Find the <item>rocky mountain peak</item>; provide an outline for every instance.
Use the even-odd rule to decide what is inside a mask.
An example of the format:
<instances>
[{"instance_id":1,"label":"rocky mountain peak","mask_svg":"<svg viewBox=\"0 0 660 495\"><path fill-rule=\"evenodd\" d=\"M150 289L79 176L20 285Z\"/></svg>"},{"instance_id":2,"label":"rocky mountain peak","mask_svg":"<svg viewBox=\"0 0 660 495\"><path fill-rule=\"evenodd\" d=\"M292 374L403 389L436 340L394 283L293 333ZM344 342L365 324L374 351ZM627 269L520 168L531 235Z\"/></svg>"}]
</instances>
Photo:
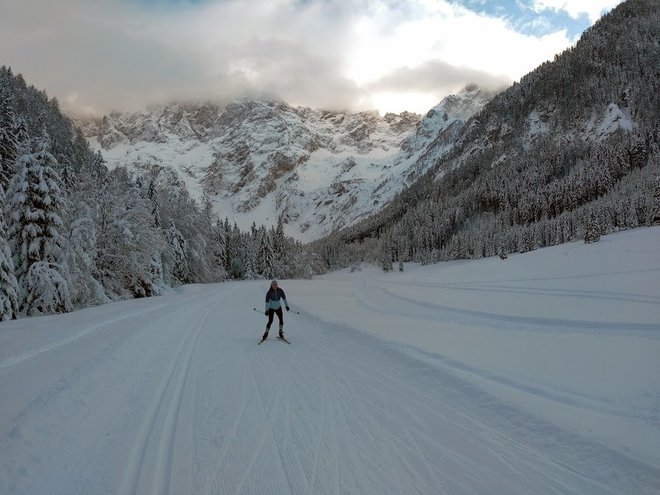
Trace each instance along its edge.
<instances>
[{"instance_id":1,"label":"rocky mountain peak","mask_svg":"<svg viewBox=\"0 0 660 495\"><path fill-rule=\"evenodd\" d=\"M432 161L433 157L424 155L424 150L444 133L450 146L447 130L452 125L458 127L484 103L485 97L477 88L444 100L424 117L410 112L381 115L377 112L346 112L294 107L279 99L270 97L241 98L224 105L209 102L165 105L134 113L111 114L98 121L78 123L94 146L100 148L108 165L144 167L156 164L174 169L197 197L207 193L212 199L221 218L227 216L246 227L254 221L261 223L274 222L279 214L284 215L289 235L305 240L311 240L365 216L397 193L414 175L423 171Z\"/></svg>"}]
</instances>

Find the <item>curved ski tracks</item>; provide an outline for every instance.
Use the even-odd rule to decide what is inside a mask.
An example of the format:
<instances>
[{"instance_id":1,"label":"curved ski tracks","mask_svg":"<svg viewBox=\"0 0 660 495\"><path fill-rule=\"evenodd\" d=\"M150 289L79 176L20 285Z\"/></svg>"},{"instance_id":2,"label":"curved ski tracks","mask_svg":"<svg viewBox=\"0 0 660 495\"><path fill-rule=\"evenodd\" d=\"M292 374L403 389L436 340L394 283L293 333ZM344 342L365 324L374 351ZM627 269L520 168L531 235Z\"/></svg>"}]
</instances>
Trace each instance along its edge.
<instances>
[{"instance_id":1,"label":"curved ski tracks","mask_svg":"<svg viewBox=\"0 0 660 495\"><path fill-rule=\"evenodd\" d=\"M0 372L0 387L13 377L18 383L22 371L58 357L85 355L51 387L37 392L13 418L0 418L0 438L8 450L0 455L0 492L11 494L159 493L224 494L273 494L411 493L434 494L581 494L654 493L660 484L660 470L540 418L490 394L453 372L458 363L433 364L443 356L419 356L398 344L392 344L303 310L299 316L287 316L287 327L293 346L272 342L256 347L263 323L243 301L261 298L262 282L212 286L201 296L183 298L174 306L135 311L100 323L73 339L7 360ZM413 301L386 288L365 285L364 290L355 290L354 300L363 310L405 318L407 312L435 321L462 321L493 329L517 324L539 332L546 327L562 327L568 322L518 319ZM569 332L590 332L590 322L569 322ZM654 341L653 329L639 326L636 332ZM397 307L382 307L382 298L396 301ZM634 297L641 303L654 303L653 297ZM108 395L101 404L87 404ZM462 370L475 373L488 370Z\"/></svg>"}]
</instances>

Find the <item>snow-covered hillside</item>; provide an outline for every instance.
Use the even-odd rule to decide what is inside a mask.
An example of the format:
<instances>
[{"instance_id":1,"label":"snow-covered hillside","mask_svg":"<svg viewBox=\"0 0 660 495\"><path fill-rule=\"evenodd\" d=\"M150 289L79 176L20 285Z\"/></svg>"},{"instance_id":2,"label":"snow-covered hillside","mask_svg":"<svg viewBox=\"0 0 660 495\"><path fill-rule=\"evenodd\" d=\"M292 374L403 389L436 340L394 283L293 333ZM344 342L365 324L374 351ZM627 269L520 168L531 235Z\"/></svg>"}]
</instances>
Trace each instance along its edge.
<instances>
[{"instance_id":1,"label":"snow-covered hillside","mask_svg":"<svg viewBox=\"0 0 660 495\"><path fill-rule=\"evenodd\" d=\"M93 146L101 150L110 168L125 165L145 169L156 165L174 168L196 198L204 192L210 195L220 216L235 220L241 228L247 228L254 222L267 225L276 223L278 213L284 215L287 234L301 240L312 240L367 216L380 208L407 184L433 164L436 159L448 151L464 122L487 102L490 95L473 86L455 95L449 96L422 118L414 114L341 113L292 107L276 99L240 99L224 107L212 104L172 105L132 114L112 114L95 123L79 122Z\"/></svg>"},{"instance_id":2,"label":"snow-covered hillside","mask_svg":"<svg viewBox=\"0 0 660 495\"><path fill-rule=\"evenodd\" d=\"M369 266L356 273L341 272L308 281L282 281L294 313L284 313L291 346L272 340L256 346L264 324L262 305L267 283L256 281L185 287L177 294L110 304L63 315L0 323L0 494L174 493L259 493L589 494L657 494L660 479L660 227L610 234L594 244L572 243L508 257L407 267L405 272L386 273Z\"/></svg>"}]
</instances>

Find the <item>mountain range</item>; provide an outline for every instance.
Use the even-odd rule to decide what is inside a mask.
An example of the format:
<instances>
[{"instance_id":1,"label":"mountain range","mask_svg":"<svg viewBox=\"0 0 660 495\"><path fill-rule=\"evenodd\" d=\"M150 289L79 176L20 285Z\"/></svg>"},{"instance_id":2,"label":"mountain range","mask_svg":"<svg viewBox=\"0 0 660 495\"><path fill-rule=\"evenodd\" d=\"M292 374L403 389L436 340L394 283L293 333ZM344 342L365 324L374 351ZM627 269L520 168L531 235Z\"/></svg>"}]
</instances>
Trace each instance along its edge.
<instances>
[{"instance_id":1,"label":"mountain range","mask_svg":"<svg viewBox=\"0 0 660 495\"><path fill-rule=\"evenodd\" d=\"M97 120L76 122L95 149L101 150L108 167L126 166L141 170L157 167L173 170L198 200L207 195L220 218L228 218L244 229L253 224L274 224L282 216L287 234L301 241L314 240L369 216L389 202L394 196L420 176L451 148L464 123L483 107L493 95L475 86L469 86L457 94L446 97L423 117L409 112L380 115L376 112L355 113L317 110L291 106L276 98L242 98L225 105L210 103L175 104L159 106L135 113L114 113Z\"/></svg>"}]
</instances>

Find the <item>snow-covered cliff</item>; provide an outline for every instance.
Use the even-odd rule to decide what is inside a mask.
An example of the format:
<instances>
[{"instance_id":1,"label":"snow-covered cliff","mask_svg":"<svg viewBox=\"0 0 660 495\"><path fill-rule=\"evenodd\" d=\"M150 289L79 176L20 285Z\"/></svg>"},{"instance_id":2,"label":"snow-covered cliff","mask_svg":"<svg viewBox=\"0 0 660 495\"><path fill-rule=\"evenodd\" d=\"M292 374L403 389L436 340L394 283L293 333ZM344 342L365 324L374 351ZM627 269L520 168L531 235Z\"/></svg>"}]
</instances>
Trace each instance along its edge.
<instances>
[{"instance_id":1,"label":"snow-covered cliff","mask_svg":"<svg viewBox=\"0 0 660 495\"><path fill-rule=\"evenodd\" d=\"M468 88L457 95L448 96L423 117L410 113L380 115L375 112L345 113L294 107L274 98L240 99L225 106L209 103L168 105L130 114L111 114L96 122L79 122L93 146L99 149L110 167L125 165L130 167L147 168L156 165L172 168L177 172L196 198L206 193L213 201L217 213L245 228L253 223L273 224L281 213L284 217L287 234L304 241L315 239L373 213L450 149L461 126L487 102L488 96L477 88Z\"/></svg>"}]
</instances>

